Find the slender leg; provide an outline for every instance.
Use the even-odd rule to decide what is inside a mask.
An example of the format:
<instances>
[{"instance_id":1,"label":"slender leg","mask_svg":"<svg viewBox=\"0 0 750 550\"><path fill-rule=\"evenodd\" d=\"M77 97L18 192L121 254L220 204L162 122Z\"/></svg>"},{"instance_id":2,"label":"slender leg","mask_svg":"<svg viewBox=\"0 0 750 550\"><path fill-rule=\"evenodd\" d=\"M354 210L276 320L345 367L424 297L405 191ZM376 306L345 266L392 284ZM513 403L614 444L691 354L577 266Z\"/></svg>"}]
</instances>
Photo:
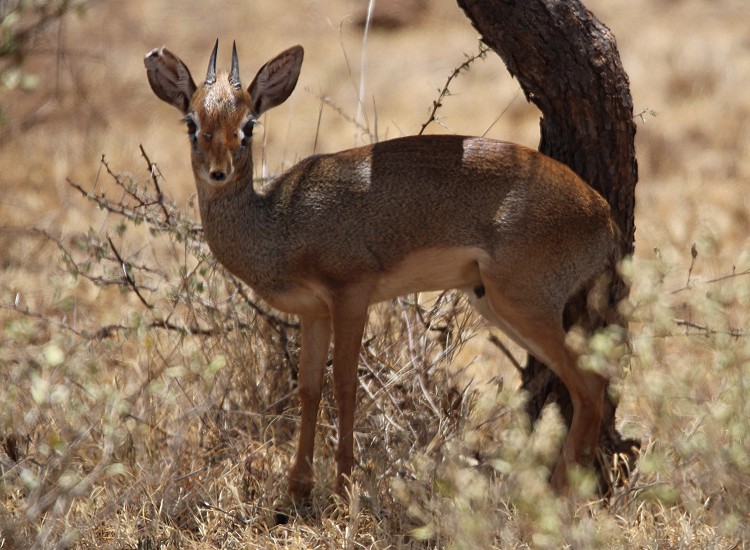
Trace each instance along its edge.
<instances>
[{"instance_id":1,"label":"slender leg","mask_svg":"<svg viewBox=\"0 0 750 550\"><path fill-rule=\"evenodd\" d=\"M311 491L313 483L312 465L318 412L321 394L325 364L327 357L331 331L331 319L327 317L301 317L301 336L302 340L299 379L299 397L301 408L301 422L296 456L288 475L288 488L290 496L297 501L307 498Z\"/></svg>"},{"instance_id":2,"label":"slender leg","mask_svg":"<svg viewBox=\"0 0 750 550\"><path fill-rule=\"evenodd\" d=\"M339 442L336 456L337 462L337 472L336 489L339 494L343 494L347 477L351 474L354 456L353 443L354 416L356 404L357 377L358 363L362 337L367 318L367 309L369 305L369 293L357 288L357 292L352 290L335 302L333 316L334 338L333 372L335 396L338 410L338 424Z\"/></svg>"},{"instance_id":3,"label":"slender leg","mask_svg":"<svg viewBox=\"0 0 750 550\"><path fill-rule=\"evenodd\" d=\"M577 368L573 371L569 371L568 380L562 379L570 393L573 406L573 416L569 432L564 444L561 455L552 474L551 485L561 492L567 486L567 470L572 465L581 463L584 457L593 457L598 446L602 423L607 381L597 373L588 373Z\"/></svg>"},{"instance_id":4,"label":"slender leg","mask_svg":"<svg viewBox=\"0 0 750 550\"><path fill-rule=\"evenodd\" d=\"M483 273L483 281L490 312L484 312L485 316L509 332L513 338L546 364L562 381L569 392L573 407L573 419L560 456L551 479L552 486L561 491L567 486L567 470L569 466L580 462L585 455L593 455L598 445L602 422L606 380L598 374L582 371L577 364L578 356L565 345L566 334L562 324L562 312L540 303L535 305L527 301L522 305L516 304L506 298L509 290L507 285L501 286ZM484 304L479 303L480 313Z\"/></svg>"}]
</instances>

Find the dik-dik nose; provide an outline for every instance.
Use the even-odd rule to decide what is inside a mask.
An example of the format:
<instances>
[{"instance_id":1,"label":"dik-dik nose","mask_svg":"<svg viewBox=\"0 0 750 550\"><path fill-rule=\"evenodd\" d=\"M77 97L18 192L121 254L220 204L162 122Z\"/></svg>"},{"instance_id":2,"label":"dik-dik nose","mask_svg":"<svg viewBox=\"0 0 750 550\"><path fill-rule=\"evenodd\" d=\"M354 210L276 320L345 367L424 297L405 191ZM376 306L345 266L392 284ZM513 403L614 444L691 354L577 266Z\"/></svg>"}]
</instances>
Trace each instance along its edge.
<instances>
[{"instance_id":1,"label":"dik-dik nose","mask_svg":"<svg viewBox=\"0 0 750 550\"><path fill-rule=\"evenodd\" d=\"M223 170L214 170L210 171L209 176L211 180L217 182L221 182L225 181L227 177L227 173Z\"/></svg>"}]
</instances>

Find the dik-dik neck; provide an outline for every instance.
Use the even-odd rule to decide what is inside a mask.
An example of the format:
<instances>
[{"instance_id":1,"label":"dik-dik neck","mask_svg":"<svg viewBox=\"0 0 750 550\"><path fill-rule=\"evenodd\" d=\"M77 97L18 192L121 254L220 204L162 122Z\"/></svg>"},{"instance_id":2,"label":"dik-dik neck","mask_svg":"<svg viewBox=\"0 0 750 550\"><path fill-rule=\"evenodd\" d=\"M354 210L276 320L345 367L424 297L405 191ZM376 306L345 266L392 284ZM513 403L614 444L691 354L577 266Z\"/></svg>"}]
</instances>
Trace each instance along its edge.
<instances>
[{"instance_id":1,"label":"dik-dik neck","mask_svg":"<svg viewBox=\"0 0 750 550\"><path fill-rule=\"evenodd\" d=\"M220 262L232 273L252 286L267 285L269 281L277 277L277 268L273 261L273 250L279 246L277 242L281 237L278 222L267 197L257 193L253 187L251 179L243 181L233 181L218 189L209 188L202 182L197 182L200 213L206 239L211 250Z\"/></svg>"}]
</instances>

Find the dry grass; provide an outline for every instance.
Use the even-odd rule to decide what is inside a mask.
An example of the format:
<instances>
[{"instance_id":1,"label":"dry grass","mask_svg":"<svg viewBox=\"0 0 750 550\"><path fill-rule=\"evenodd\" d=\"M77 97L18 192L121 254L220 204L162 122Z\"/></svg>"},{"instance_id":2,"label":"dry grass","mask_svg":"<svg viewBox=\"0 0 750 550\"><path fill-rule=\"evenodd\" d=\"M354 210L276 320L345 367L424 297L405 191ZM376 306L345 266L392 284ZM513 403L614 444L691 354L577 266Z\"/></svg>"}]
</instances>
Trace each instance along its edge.
<instances>
[{"instance_id":1,"label":"dry grass","mask_svg":"<svg viewBox=\"0 0 750 550\"><path fill-rule=\"evenodd\" d=\"M289 102L267 116L255 147L269 174L314 151L333 151L369 140L417 132L446 77L477 47L475 32L449 0L434 1L404 28L370 35L366 57L363 132L346 119L357 114L361 31L344 17L362 6L344 0L247 3L163 2L90 2L84 17L69 16L28 43L23 74L4 75L0 95L0 364L3 374L0 419L0 547L161 548L361 548L518 548L533 547L744 548L750 545L750 405L750 328L750 192L750 15L743 0L587 1L587 5L616 32L638 111L646 110L638 132L640 171L635 259L625 268L633 281L630 369L614 387L621 396L619 428L644 442L644 451L629 485L604 502L591 500L590 480L582 474L578 495L565 501L552 496L544 480L562 433L554 410L530 433L512 365L487 338L487 332L452 294L382 305L368 327L361 362L353 496L346 505L332 497L335 406L329 390L324 397L312 509L285 525L274 525L274 509L293 450L297 421L294 393L298 349L294 319L279 318L236 285L207 254L191 221L196 218L187 147L174 113L150 95L141 60L147 50L166 43L199 72L217 35L223 40L221 64L225 64L229 40L237 38L244 78L269 57L295 42L306 46L306 59L298 90ZM500 61L491 55L455 80L431 131L481 134L508 107L488 135L535 145L538 115L519 98ZM154 181L139 148L140 143L165 176L156 180L170 202L137 208L141 224L110 211L155 193ZM101 210L66 182L67 178L111 201ZM596 343L592 361L607 355L607 346ZM105 154L112 174L99 162Z\"/></svg>"}]
</instances>

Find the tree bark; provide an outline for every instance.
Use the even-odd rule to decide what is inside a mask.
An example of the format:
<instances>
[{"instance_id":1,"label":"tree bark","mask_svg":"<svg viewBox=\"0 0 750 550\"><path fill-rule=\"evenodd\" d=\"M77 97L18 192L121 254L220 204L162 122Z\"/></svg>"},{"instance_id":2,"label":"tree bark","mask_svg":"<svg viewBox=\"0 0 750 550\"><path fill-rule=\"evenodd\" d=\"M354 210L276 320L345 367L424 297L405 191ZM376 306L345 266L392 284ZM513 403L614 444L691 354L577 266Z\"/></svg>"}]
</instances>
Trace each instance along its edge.
<instances>
[{"instance_id":1,"label":"tree bark","mask_svg":"<svg viewBox=\"0 0 750 550\"><path fill-rule=\"evenodd\" d=\"M512 76L517 78L528 100L542 111L539 151L566 164L601 194L611 205L613 216L621 231L622 256L632 254L634 245L634 213L637 170L634 139L636 130L628 78L622 67L614 36L579 0L457 0L459 4L487 44L502 58ZM572 407L568 393L561 381L539 361L530 356L523 374L523 386L531 395L526 409L535 422L546 403L557 402L569 427L572 416ZM623 439L615 428L616 403L608 399L605 405L605 418L600 442L605 456L624 455L631 464L638 446L637 442ZM586 296L579 296L568 305L565 316L566 328L581 322L586 325ZM614 313L620 300L627 296L628 289L617 273L613 273L609 295L609 307ZM608 465L600 462L597 467L602 490L609 489L611 476Z\"/></svg>"}]
</instances>

